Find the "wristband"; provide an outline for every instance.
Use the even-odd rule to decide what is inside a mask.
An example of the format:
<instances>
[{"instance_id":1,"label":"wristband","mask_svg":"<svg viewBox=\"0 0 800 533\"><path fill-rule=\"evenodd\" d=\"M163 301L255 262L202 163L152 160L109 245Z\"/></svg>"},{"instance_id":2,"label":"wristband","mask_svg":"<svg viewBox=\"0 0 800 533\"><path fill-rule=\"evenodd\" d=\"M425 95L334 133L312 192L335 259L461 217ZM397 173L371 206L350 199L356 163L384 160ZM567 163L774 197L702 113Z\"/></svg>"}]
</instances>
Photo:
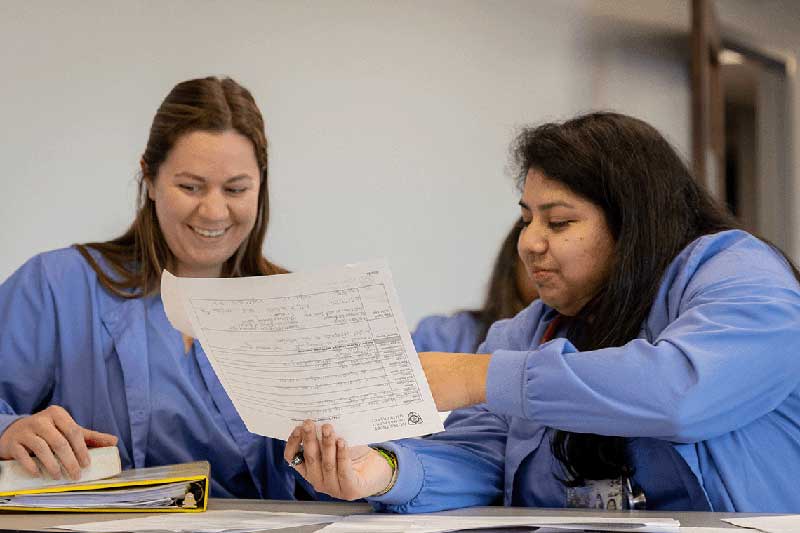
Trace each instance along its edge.
<instances>
[{"instance_id":1,"label":"wristband","mask_svg":"<svg viewBox=\"0 0 800 533\"><path fill-rule=\"evenodd\" d=\"M370 447L382 456L387 462L392 470L392 476L387 486L379 492L372 495L372 497L377 497L382 496L389 492L395 486L398 476L398 470L399 472L397 457L393 452L377 447Z\"/></svg>"}]
</instances>

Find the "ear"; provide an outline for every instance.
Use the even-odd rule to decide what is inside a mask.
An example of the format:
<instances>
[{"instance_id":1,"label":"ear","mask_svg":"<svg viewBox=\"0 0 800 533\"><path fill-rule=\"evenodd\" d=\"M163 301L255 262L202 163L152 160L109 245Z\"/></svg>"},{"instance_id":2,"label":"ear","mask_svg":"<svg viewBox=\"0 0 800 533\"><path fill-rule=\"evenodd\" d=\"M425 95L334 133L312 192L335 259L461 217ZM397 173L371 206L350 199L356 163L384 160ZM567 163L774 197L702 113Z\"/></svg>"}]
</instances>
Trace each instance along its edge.
<instances>
[{"instance_id":1,"label":"ear","mask_svg":"<svg viewBox=\"0 0 800 533\"><path fill-rule=\"evenodd\" d=\"M148 172L148 168L143 158L140 161L140 166L143 180L147 191L147 195L150 200L155 201L154 185L151 177Z\"/></svg>"}]
</instances>

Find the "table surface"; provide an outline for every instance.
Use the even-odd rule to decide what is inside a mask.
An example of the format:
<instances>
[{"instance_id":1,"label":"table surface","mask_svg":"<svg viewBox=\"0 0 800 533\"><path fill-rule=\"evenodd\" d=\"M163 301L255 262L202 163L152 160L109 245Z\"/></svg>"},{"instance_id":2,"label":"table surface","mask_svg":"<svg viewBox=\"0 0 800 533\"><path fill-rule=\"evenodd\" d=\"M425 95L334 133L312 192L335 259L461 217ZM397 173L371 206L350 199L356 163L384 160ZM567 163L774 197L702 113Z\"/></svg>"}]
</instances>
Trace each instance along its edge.
<instances>
[{"instance_id":1,"label":"table surface","mask_svg":"<svg viewBox=\"0 0 800 533\"><path fill-rule=\"evenodd\" d=\"M727 517L764 516L759 514L729 513L621 511L617 512L576 509L552 509L507 507L474 507L451 511L446 513L461 516L479 515L488 516L546 516L593 515L629 517L641 516L660 517L669 517L679 520L682 526L698 526L740 529L719 520ZM237 510L310 513L345 515L371 512L371 507L365 503L305 502L290 501L256 500L210 499L208 510ZM53 512L31 513L6 512L0 512L0 529L21 530L39 530L54 526L111 520L117 520L147 516L147 513L57 513ZM321 529L325 525L317 525L284 529L272 531L308 533Z\"/></svg>"}]
</instances>

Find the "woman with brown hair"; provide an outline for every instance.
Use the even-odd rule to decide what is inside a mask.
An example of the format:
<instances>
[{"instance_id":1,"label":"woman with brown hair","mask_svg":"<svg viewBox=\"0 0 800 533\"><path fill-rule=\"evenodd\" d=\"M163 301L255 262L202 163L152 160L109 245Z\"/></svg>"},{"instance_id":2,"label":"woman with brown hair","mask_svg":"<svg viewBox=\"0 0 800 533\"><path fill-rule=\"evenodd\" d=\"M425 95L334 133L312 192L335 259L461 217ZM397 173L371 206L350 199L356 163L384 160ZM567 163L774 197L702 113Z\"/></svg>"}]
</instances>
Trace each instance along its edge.
<instances>
[{"instance_id":1,"label":"woman with brown hair","mask_svg":"<svg viewBox=\"0 0 800 533\"><path fill-rule=\"evenodd\" d=\"M137 211L133 224L122 236L106 242L90 243L36 255L0 286L0 459L16 459L33 474L37 471L31 456L38 458L50 474L59 478L59 461L73 479L88 462L87 447L117 443L124 467L140 467L208 459L212 466L212 496L256 498L293 498L295 478L282 459L283 443L249 433L214 373L199 343L183 336L168 323L158 289L163 268L186 277L230 277L268 275L285 272L262 256L262 246L269 218L267 148L263 118L251 94L234 80L211 77L184 81L173 88L156 113L142 158Z\"/></svg>"}]
</instances>

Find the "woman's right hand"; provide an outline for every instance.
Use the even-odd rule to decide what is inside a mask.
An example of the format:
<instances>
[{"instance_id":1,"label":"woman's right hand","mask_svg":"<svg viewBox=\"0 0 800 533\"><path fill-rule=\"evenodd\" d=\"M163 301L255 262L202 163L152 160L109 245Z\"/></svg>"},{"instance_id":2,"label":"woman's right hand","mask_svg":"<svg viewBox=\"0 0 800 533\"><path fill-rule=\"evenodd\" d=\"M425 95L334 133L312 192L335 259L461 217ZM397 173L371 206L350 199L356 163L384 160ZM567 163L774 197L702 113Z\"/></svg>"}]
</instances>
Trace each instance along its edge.
<instances>
[{"instance_id":1,"label":"woman's right hand","mask_svg":"<svg viewBox=\"0 0 800 533\"><path fill-rule=\"evenodd\" d=\"M42 411L19 419L10 424L0 436L0 459L16 459L29 474L36 476L40 474L31 454L37 457L52 478L61 479L61 464L71 479L79 480L81 468L88 466L90 462L88 447L114 446L118 439L112 435L87 429L77 424L65 409L55 404Z\"/></svg>"},{"instance_id":2,"label":"woman's right hand","mask_svg":"<svg viewBox=\"0 0 800 533\"><path fill-rule=\"evenodd\" d=\"M392 478L392 469L386 459L373 449L367 446L359 446L348 448L344 440L337 437L330 424L324 424L321 429L322 439L318 438L315 423L307 419L303 424L296 427L287 441L284 457L290 465L293 458L302 446L304 461L294 467L316 490L344 500L354 500L371 496L384 490L389 484Z\"/></svg>"}]
</instances>

